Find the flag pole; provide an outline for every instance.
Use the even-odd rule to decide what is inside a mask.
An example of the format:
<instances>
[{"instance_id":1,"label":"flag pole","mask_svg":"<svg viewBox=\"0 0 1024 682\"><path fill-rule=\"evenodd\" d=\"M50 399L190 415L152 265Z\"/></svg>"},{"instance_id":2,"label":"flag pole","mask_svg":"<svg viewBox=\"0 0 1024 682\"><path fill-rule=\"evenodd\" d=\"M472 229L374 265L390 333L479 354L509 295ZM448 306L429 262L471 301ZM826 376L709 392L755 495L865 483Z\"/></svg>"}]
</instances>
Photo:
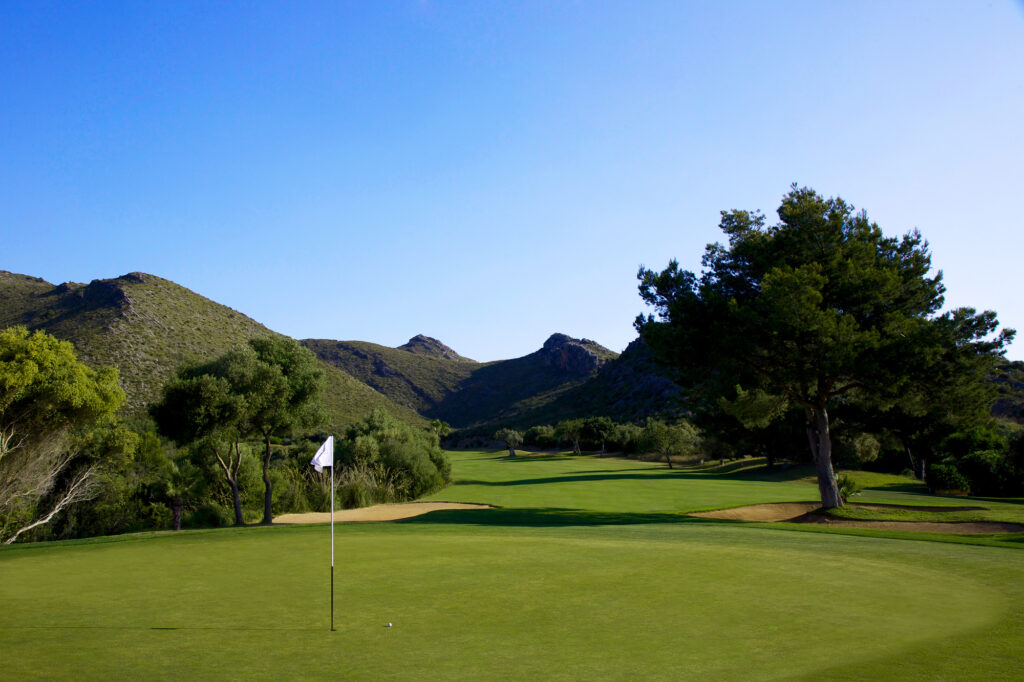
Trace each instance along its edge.
<instances>
[{"instance_id":1,"label":"flag pole","mask_svg":"<svg viewBox=\"0 0 1024 682\"><path fill-rule=\"evenodd\" d=\"M330 525L331 539L330 586L330 630L335 632L334 617L334 560L335 556L334 543L334 494L335 490L334 473L335 466L334 461L334 436L332 435L327 438L314 455L310 463L318 473L322 474L323 467L330 467L330 493L331 499L330 503L331 515Z\"/></svg>"},{"instance_id":2,"label":"flag pole","mask_svg":"<svg viewBox=\"0 0 1024 682\"><path fill-rule=\"evenodd\" d=\"M331 472L331 628L331 632L335 631L334 618L334 468L332 461Z\"/></svg>"}]
</instances>

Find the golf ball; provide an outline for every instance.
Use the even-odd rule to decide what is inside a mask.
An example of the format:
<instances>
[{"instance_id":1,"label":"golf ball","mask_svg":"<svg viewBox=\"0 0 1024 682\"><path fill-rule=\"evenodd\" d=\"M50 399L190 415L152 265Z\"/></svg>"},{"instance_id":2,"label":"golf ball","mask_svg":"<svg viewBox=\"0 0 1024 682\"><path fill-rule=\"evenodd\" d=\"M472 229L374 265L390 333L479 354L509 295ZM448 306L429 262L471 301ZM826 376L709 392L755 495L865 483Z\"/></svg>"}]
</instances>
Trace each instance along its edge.
<instances>
[{"instance_id":1,"label":"golf ball","mask_svg":"<svg viewBox=\"0 0 1024 682\"><path fill-rule=\"evenodd\" d=\"M390 622L388 622L387 625L387 627L392 627L392 623Z\"/></svg>"}]
</instances>

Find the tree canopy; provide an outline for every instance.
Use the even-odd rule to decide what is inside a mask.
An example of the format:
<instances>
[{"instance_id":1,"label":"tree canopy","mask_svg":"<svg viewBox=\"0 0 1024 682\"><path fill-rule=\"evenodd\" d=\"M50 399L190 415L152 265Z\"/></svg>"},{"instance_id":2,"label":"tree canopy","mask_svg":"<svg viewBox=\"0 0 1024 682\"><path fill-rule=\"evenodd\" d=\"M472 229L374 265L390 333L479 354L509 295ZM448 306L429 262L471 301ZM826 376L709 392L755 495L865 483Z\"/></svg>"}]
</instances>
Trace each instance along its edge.
<instances>
[{"instance_id":1,"label":"tree canopy","mask_svg":"<svg viewBox=\"0 0 1024 682\"><path fill-rule=\"evenodd\" d=\"M895 407L920 412L931 387L977 385L1013 335L1012 329L998 332L996 314L963 308L940 314L944 290L941 272L933 273L927 244L916 229L900 238L887 237L867 216L838 198L825 198L810 189L793 187L778 208L779 223L768 225L762 213L736 210L723 212L720 226L729 243L707 245L701 275L681 269L674 259L662 273L640 267L640 295L658 314L637 317L636 328L655 352L677 369L681 381L704 399L704 408L711 408L722 398L759 403L778 411L781 403L803 409L823 507L842 505L832 468L829 410L844 402L859 403L884 412Z\"/></svg>"},{"instance_id":2,"label":"tree canopy","mask_svg":"<svg viewBox=\"0 0 1024 682\"><path fill-rule=\"evenodd\" d=\"M94 370L79 361L71 344L39 331L30 334L24 327L13 327L0 331L0 537L10 542L29 529L50 521L58 512L72 504L89 498L93 492L93 466L88 461L75 465L75 439L97 423L111 419L124 400L116 369L110 367ZM53 494L58 485L64 489Z\"/></svg>"},{"instance_id":3,"label":"tree canopy","mask_svg":"<svg viewBox=\"0 0 1024 682\"><path fill-rule=\"evenodd\" d=\"M324 378L312 354L292 339L266 336L254 338L245 345L237 346L210 362L183 367L165 388L162 401L153 408L152 413L162 433L180 443L198 444L214 455L233 493L236 523L242 523L237 477L240 464L239 440L248 435L258 435L263 442L264 523L271 524L273 492L270 472L272 436L286 434L297 428L312 428L323 420L322 397Z\"/></svg>"}]
</instances>

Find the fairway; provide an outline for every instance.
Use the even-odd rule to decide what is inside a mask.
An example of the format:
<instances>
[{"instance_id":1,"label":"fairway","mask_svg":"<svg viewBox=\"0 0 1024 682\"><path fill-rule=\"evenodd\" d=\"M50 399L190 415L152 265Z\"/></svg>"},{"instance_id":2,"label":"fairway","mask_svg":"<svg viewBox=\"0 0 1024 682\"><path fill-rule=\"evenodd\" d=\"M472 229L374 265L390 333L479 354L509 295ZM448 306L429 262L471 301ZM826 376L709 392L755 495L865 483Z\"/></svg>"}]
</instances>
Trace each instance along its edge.
<instances>
[{"instance_id":1,"label":"fairway","mask_svg":"<svg viewBox=\"0 0 1024 682\"><path fill-rule=\"evenodd\" d=\"M1024 638L1024 554L1017 549L776 529L681 517L682 510L758 502L813 499L814 486L800 481L763 481L672 473L657 465L590 457L507 460L490 453L452 455L457 483L435 498L490 503L506 509L435 512L406 522L338 525L338 632L328 632L328 532L326 526L226 529L9 548L0 552L0 643L4 679L285 679L495 679L713 679L1014 678L1018 671L1018 645Z\"/></svg>"}]
</instances>

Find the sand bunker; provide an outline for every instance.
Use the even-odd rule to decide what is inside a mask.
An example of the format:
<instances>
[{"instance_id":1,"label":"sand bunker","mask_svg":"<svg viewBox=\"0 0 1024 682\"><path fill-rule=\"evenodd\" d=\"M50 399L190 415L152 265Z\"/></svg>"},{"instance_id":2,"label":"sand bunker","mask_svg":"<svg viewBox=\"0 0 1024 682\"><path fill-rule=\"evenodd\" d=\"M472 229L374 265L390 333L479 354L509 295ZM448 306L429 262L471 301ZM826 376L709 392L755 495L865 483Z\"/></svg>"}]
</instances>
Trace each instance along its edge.
<instances>
[{"instance_id":1,"label":"sand bunker","mask_svg":"<svg viewBox=\"0 0 1024 682\"><path fill-rule=\"evenodd\" d=\"M493 508L488 505L446 502L412 502L399 504L384 504L355 509L335 510L334 519L335 523L358 522L391 521L409 518L439 510L464 509L482 509ZM328 523L332 520L330 512L313 512L309 513L286 514L274 518L274 524L301 524Z\"/></svg>"},{"instance_id":2,"label":"sand bunker","mask_svg":"<svg viewBox=\"0 0 1024 682\"><path fill-rule=\"evenodd\" d=\"M813 512L821 506L817 503L782 503L778 504L762 504L715 511L691 514L698 517L746 521L807 523L838 526L967 534L1003 533L1024 531L1024 526L1009 523L989 522L928 522L880 521L841 519ZM960 511L958 508L945 508L921 508L930 511Z\"/></svg>"}]
</instances>

